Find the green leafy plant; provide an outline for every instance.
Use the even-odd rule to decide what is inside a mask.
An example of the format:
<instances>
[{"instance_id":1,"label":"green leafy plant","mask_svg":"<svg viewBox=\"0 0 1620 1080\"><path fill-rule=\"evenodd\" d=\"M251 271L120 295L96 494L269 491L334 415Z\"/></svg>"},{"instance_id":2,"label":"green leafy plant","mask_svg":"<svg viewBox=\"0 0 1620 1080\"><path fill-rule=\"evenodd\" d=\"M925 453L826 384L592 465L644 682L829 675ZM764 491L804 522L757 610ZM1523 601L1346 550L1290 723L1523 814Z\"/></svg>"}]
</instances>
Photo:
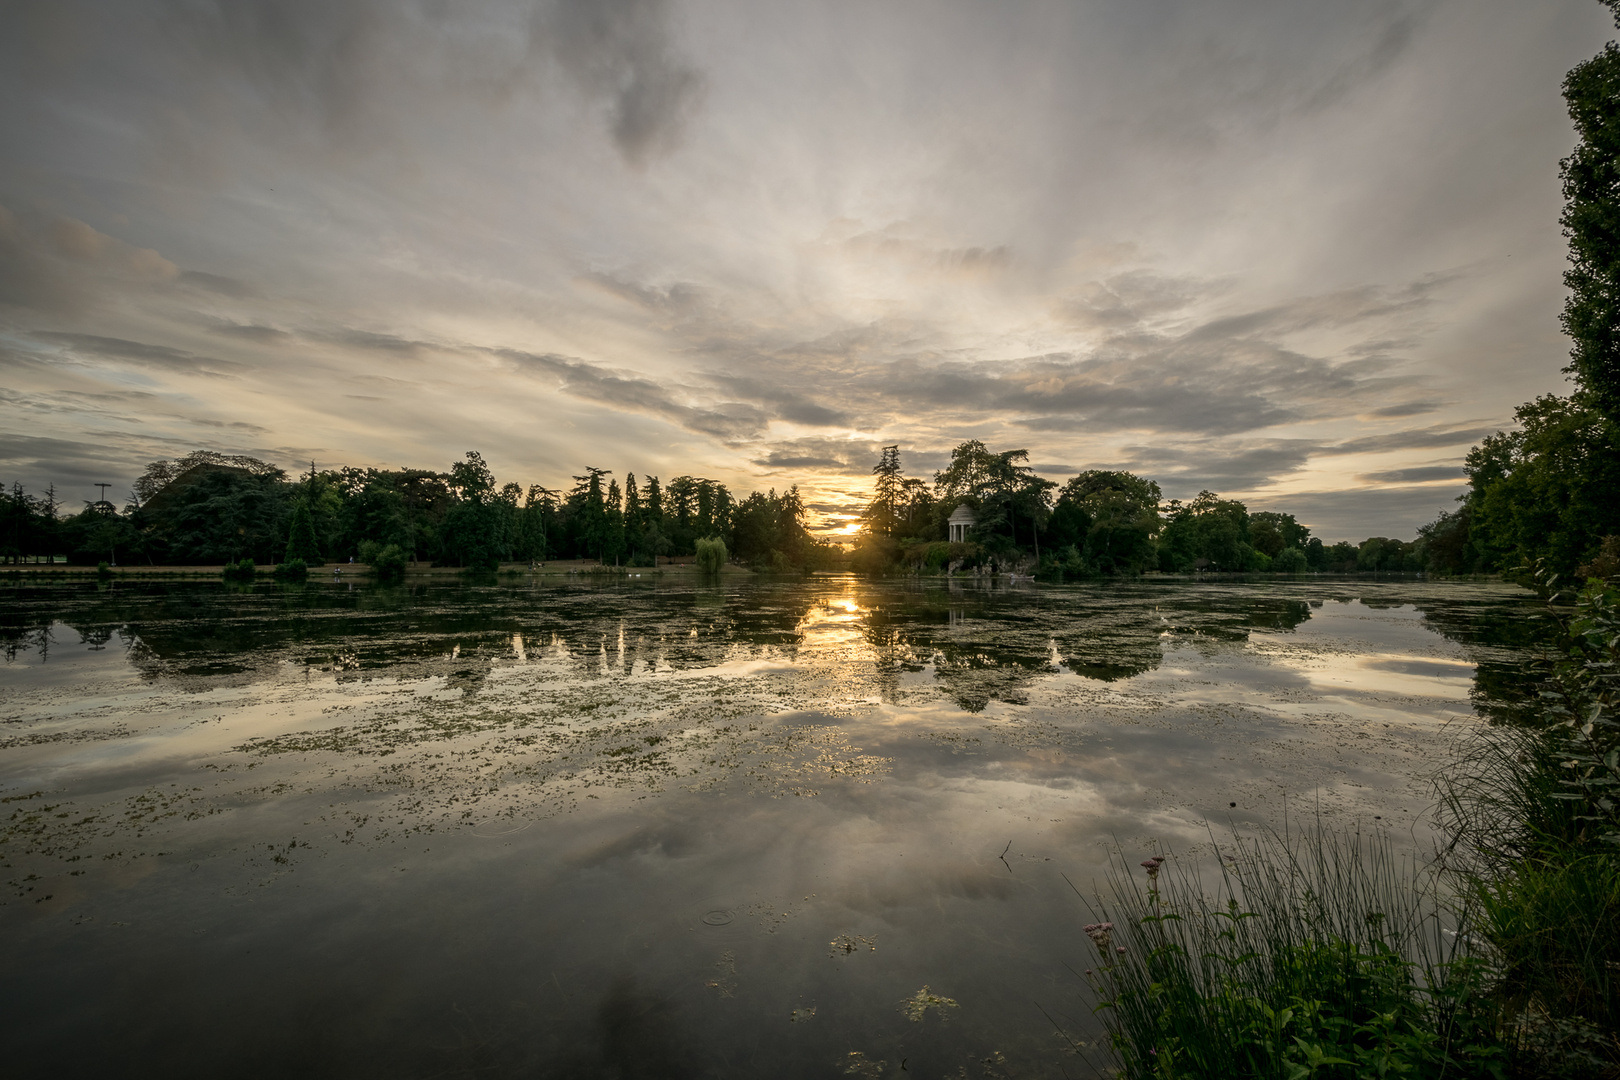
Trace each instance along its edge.
<instances>
[{"instance_id":1,"label":"green leafy plant","mask_svg":"<svg viewBox=\"0 0 1620 1080\"><path fill-rule=\"evenodd\" d=\"M404 579L407 561L405 553L398 545L391 544L375 552L369 562L378 581L385 582L398 582Z\"/></svg>"},{"instance_id":2,"label":"green leafy plant","mask_svg":"<svg viewBox=\"0 0 1620 1080\"><path fill-rule=\"evenodd\" d=\"M251 582L255 579L257 572L256 566L251 558L244 558L238 562L226 564L222 571L222 576L226 581L245 582Z\"/></svg>"},{"instance_id":3,"label":"green leafy plant","mask_svg":"<svg viewBox=\"0 0 1620 1080\"><path fill-rule=\"evenodd\" d=\"M707 574L718 574L727 561L728 554L724 541L717 537L696 540L696 563L700 570Z\"/></svg>"},{"instance_id":4,"label":"green leafy plant","mask_svg":"<svg viewBox=\"0 0 1620 1080\"><path fill-rule=\"evenodd\" d=\"M1496 1009L1489 995L1488 967L1467 948L1470 912L1446 904L1433 874L1397 857L1384 833L1335 832L1319 828L1303 835L1238 838L1220 857L1218 876L1211 891L1192 865L1156 856L1144 862L1146 884L1116 865L1109 899L1097 901L1105 918L1084 928L1099 953L1098 965L1087 972L1124 1077L1274 1078L1419 1076L1500 1077L1508 1052L1495 1034Z\"/></svg>"},{"instance_id":5,"label":"green leafy plant","mask_svg":"<svg viewBox=\"0 0 1620 1080\"><path fill-rule=\"evenodd\" d=\"M293 558L277 566L274 571L274 575L278 580L302 581L308 578L308 565L301 559Z\"/></svg>"}]
</instances>

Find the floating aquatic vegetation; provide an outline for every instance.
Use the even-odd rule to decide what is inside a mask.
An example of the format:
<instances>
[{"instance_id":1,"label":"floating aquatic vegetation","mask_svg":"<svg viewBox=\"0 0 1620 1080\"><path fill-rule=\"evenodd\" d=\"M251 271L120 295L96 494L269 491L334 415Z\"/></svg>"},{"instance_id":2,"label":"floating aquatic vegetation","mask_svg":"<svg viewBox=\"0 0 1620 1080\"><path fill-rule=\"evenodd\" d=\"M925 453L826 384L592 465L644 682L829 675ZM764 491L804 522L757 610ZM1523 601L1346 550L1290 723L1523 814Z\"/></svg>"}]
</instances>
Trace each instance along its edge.
<instances>
[{"instance_id":1,"label":"floating aquatic vegetation","mask_svg":"<svg viewBox=\"0 0 1620 1080\"><path fill-rule=\"evenodd\" d=\"M864 948L871 951L876 951L875 939L863 936L848 934L841 934L830 942L830 951L829 956L833 958L846 957Z\"/></svg>"},{"instance_id":2,"label":"floating aquatic vegetation","mask_svg":"<svg viewBox=\"0 0 1620 1080\"><path fill-rule=\"evenodd\" d=\"M872 1061L859 1051L850 1051L844 1062L843 1075L857 1076L871 1080L877 1080L883 1076L888 1064L887 1060Z\"/></svg>"},{"instance_id":3,"label":"floating aquatic vegetation","mask_svg":"<svg viewBox=\"0 0 1620 1080\"><path fill-rule=\"evenodd\" d=\"M816 1006L794 1008L789 1016L789 1022L805 1022L814 1018L816 1014L817 1010Z\"/></svg>"},{"instance_id":4,"label":"floating aquatic vegetation","mask_svg":"<svg viewBox=\"0 0 1620 1080\"><path fill-rule=\"evenodd\" d=\"M929 986L925 984L913 997L902 1003L902 1010L909 1021L916 1022L923 1021L929 1009L935 1009L942 1020L946 1014L945 1010L960 1008L959 1003L953 999L935 994L931 991Z\"/></svg>"}]
</instances>

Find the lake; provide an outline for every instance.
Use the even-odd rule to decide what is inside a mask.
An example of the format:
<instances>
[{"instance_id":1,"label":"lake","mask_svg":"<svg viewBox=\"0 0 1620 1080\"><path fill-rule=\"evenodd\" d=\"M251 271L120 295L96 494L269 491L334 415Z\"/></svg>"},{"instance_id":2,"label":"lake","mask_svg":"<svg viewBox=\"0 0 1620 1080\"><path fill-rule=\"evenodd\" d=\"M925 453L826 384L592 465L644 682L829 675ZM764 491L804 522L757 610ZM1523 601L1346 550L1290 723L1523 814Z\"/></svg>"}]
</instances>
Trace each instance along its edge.
<instances>
[{"instance_id":1,"label":"lake","mask_svg":"<svg viewBox=\"0 0 1620 1080\"><path fill-rule=\"evenodd\" d=\"M1089 1077L1098 1029L1079 973L1092 963L1086 903L1116 851L1129 867L1161 850L1197 855L1216 836L1314 819L1384 828L1416 854L1428 849L1429 781L1494 701L1523 691L1520 665L1548 632L1541 602L1514 586L1417 581L1159 582L1053 587L858 579L645 579L597 584L528 578L402 586L10 581L0 601L0 979L10 1074L671 1077Z\"/></svg>"}]
</instances>

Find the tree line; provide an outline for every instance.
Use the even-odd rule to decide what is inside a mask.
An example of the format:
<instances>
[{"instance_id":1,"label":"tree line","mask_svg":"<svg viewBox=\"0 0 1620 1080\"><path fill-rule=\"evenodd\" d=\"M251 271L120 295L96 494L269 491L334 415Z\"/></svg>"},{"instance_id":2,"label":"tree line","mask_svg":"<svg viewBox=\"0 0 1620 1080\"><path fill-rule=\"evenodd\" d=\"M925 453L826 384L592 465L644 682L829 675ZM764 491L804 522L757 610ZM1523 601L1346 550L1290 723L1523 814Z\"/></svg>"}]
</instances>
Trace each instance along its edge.
<instances>
[{"instance_id":1,"label":"tree line","mask_svg":"<svg viewBox=\"0 0 1620 1080\"><path fill-rule=\"evenodd\" d=\"M1249 510L1244 503L1205 490L1189 501L1165 500L1158 482L1125 471L1087 470L1061 484L1034 474L1025 449L993 451L977 440L957 445L946 468L934 474L932 482L904 475L898 445L884 448L874 471L874 496L863 512L863 534L850 560L866 570L901 569L922 572L983 567L1022 568L1040 576L1064 578L1133 575L1148 571L1300 572L1419 571L1436 568L1430 542L1422 534L1411 542L1377 536L1358 543L1326 544L1290 513ZM949 521L964 506L973 521L964 540L950 540Z\"/></svg>"},{"instance_id":2,"label":"tree line","mask_svg":"<svg viewBox=\"0 0 1620 1080\"><path fill-rule=\"evenodd\" d=\"M805 508L796 487L779 494L774 489L738 499L720 482L688 475L669 480L626 473L623 486L609 470L587 466L567 490L498 482L479 452L471 451L443 472L418 469L314 468L298 476L253 458L198 451L180 458L151 463L122 507L98 500L65 517L53 490L36 497L15 484L0 496L0 558L12 562L64 555L78 563L201 565L343 561L370 562L388 548L413 562L487 570L503 562L588 558L611 564L653 566L660 557L696 556L701 540L720 540L734 557L758 565L787 568L811 565L828 550L805 529Z\"/></svg>"}]
</instances>

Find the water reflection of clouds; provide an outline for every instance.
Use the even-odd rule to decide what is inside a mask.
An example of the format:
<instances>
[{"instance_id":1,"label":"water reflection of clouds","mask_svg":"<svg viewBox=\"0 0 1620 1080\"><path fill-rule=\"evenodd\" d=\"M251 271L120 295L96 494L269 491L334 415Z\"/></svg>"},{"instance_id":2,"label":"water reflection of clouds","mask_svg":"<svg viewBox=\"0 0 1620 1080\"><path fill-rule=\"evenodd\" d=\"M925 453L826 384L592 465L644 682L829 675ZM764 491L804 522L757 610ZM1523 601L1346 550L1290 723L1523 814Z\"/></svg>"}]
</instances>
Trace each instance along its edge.
<instances>
[{"instance_id":1,"label":"water reflection of clouds","mask_svg":"<svg viewBox=\"0 0 1620 1080\"><path fill-rule=\"evenodd\" d=\"M818 1007L816 1023L792 1025L794 1039L842 1039L830 1062L854 1048L894 1046L895 1005L925 983L963 1003L951 1031L1039 1060L1049 1033L1024 1015L1032 987L1070 992L1064 969L1087 961L1077 902L1059 872L1088 889L1113 843L1130 852L1197 848L1211 828L1278 823L1283 810L1410 825L1424 809L1422 775L1447 749L1438 721L1461 714L1481 631L1467 604L1513 606L1506 590L1413 583L1356 587L1371 604L1311 583L1255 586L1117 584L1024 592L816 581L751 585L729 593L448 590L378 614L326 593L200 596L198 625L185 626L183 592L114 610L87 604L54 629L49 663L1 668L18 733L42 741L5 747L0 782L8 794L44 776L71 817L45 819L30 869L83 910L109 911L144 896L155 924L181 928L130 947L146 971L185 961L193 923L229 924L218 897L251 891L267 920L233 926L245 951L231 956L231 981L264 976L251 957L287 957L286 928L319 913L321 954L369 971L395 955L410 927L422 927L424 952L456 941L456 966L480 985L456 1001L530 1000L534 970L556 974L556 1031L591 1027L643 992L667 1003L699 1045L745 1027L775 1054L794 1009ZM246 880L242 853L295 836L316 846L310 861L276 869L296 890ZM131 863L124 877L67 878L44 849L96 855L164 850L179 858ZM401 975L393 991L439 1007L447 990L433 972ZM152 646L130 657L72 629L111 626ZM877 941L879 953L829 961L826 943L848 933ZM112 992L85 985L65 1011L103 1006ZM725 955L731 997L701 989ZM138 819L151 790L186 792ZM228 662L248 667L251 677L204 673ZM704 912L733 912L726 926L704 924ZM360 667L321 671L341 654Z\"/></svg>"}]
</instances>

